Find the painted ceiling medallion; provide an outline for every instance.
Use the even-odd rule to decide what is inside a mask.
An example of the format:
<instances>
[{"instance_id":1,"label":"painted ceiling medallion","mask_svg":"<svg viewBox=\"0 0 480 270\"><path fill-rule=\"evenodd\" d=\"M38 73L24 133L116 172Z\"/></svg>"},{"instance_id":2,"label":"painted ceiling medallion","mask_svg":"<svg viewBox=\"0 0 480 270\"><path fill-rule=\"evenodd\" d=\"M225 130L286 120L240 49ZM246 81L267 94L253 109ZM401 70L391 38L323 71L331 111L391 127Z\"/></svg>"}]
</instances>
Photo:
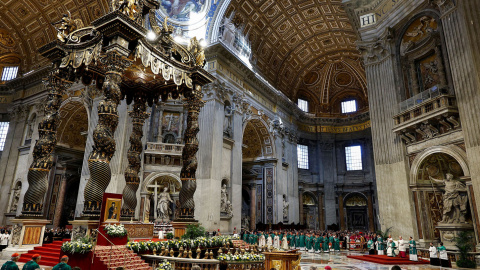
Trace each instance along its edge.
<instances>
[{"instance_id":1,"label":"painted ceiling medallion","mask_svg":"<svg viewBox=\"0 0 480 270\"><path fill-rule=\"evenodd\" d=\"M160 7L157 11L161 14L162 17L168 17L171 22L181 25L190 24L194 24L201 20L205 18L207 12L210 5L210 0L160 0Z\"/></svg>"}]
</instances>

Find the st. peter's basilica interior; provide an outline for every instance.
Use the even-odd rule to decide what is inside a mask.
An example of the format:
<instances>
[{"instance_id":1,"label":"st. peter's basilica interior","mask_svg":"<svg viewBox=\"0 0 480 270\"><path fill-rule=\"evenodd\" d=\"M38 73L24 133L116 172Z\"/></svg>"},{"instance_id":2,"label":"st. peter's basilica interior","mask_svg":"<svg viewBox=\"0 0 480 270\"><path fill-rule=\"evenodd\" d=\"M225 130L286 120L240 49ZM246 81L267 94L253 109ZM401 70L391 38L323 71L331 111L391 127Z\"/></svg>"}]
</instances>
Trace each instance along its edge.
<instances>
[{"instance_id":1,"label":"st. peter's basilica interior","mask_svg":"<svg viewBox=\"0 0 480 270\"><path fill-rule=\"evenodd\" d=\"M0 0L0 263L32 269L65 269L63 265L85 269L272 269L281 270L324 269L387 270L398 264L403 269L475 268L480 261L480 162L480 30L480 0Z\"/></svg>"}]
</instances>

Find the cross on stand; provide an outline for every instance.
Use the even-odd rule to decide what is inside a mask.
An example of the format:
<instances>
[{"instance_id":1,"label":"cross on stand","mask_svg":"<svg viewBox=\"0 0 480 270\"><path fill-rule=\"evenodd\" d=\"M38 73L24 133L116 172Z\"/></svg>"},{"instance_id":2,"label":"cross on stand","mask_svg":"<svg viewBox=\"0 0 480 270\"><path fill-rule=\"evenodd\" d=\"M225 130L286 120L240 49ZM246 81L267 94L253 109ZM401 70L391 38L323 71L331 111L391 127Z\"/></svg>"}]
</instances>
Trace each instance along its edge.
<instances>
[{"instance_id":1,"label":"cross on stand","mask_svg":"<svg viewBox=\"0 0 480 270\"><path fill-rule=\"evenodd\" d=\"M157 212L157 207L159 190L160 190L165 187L169 188L169 193L174 193L176 192L176 188L175 185L168 182L165 182L161 184L158 183L163 179L155 179L152 184L147 185L147 190L150 191L153 189L154 199L154 217L155 221L158 217Z\"/></svg>"}]
</instances>

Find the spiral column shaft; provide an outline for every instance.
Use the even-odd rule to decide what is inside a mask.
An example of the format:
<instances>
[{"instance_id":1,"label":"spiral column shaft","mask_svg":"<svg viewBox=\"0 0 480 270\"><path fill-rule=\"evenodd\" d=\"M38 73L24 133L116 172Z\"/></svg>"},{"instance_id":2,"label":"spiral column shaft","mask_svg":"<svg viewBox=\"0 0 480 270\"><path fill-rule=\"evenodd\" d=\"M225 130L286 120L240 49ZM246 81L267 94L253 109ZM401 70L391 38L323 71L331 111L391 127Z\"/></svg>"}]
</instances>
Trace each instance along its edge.
<instances>
[{"instance_id":1,"label":"spiral column shaft","mask_svg":"<svg viewBox=\"0 0 480 270\"><path fill-rule=\"evenodd\" d=\"M138 176L141 166L141 156L143 148L142 142L143 132L143 127L145 120L148 116L144 99L139 98L135 100L133 111L130 111L129 114L132 119L133 128L130 137L130 147L127 154L129 164L125 171L125 177L126 185L123 191L123 203L121 216L127 218L131 218L135 216L135 212L137 201L136 193L140 182L140 177Z\"/></svg>"},{"instance_id":2,"label":"spiral column shaft","mask_svg":"<svg viewBox=\"0 0 480 270\"><path fill-rule=\"evenodd\" d=\"M22 211L22 215L32 217L39 217L43 216L44 197L47 192L48 184L48 176L54 162L54 151L57 141L57 127L59 119L59 109L63 100L62 96L67 88L71 86L71 83L59 77L60 72L52 71L48 77L43 81L48 91L47 100L44 109L45 115L38 125L39 138L36 142L33 151L33 161L28 171L27 178L29 185L24 197L24 201Z\"/></svg>"},{"instance_id":3,"label":"spiral column shaft","mask_svg":"<svg viewBox=\"0 0 480 270\"><path fill-rule=\"evenodd\" d=\"M186 98L186 107L188 111L186 128L185 133L185 145L183 149L182 156L183 164L180 176L182 183L182 188L179 195L180 203L180 215L179 220L194 220L194 213L195 205L193 196L196 190L196 175L197 163L196 154L198 150L198 143L197 134L199 130L198 118L200 110L204 103L201 99L201 85L196 85L193 91Z\"/></svg>"},{"instance_id":4,"label":"spiral column shaft","mask_svg":"<svg viewBox=\"0 0 480 270\"><path fill-rule=\"evenodd\" d=\"M121 99L121 91L120 87L123 72L131 63L127 58L114 51L110 51L103 55L100 60L106 67L106 71L105 80L102 87L105 98L99 103L97 111L98 113L98 123L93 133L93 137L94 145L88 159L88 165L90 172L90 178L85 186L84 195L85 200L84 205L83 216L90 217L99 217L103 195L111 179L111 170L109 165L116 149L114 134L118 124L118 113L117 109Z\"/></svg>"}]
</instances>

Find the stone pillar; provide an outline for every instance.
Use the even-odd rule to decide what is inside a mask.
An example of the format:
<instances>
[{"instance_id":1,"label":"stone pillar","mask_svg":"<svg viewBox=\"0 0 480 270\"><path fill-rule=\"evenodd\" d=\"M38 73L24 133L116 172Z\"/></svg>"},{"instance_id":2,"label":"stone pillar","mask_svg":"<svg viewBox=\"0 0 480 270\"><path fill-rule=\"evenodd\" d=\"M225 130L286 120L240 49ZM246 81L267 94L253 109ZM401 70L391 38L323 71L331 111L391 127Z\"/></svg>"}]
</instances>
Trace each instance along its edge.
<instances>
[{"instance_id":1,"label":"stone pillar","mask_svg":"<svg viewBox=\"0 0 480 270\"><path fill-rule=\"evenodd\" d=\"M97 218L100 216L100 212L103 195L111 179L111 174L110 161L115 153L116 147L114 136L118 123L118 114L117 109L121 99L120 85L122 80L122 75L125 69L131 65L131 61L114 49L110 49L100 60L107 66L106 69L105 81L102 88L105 97L98 106L98 123L94 131L94 147L88 158L88 165L90 172L90 178L85 186L84 195L84 205L83 216L88 217Z\"/></svg>"},{"instance_id":2,"label":"stone pillar","mask_svg":"<svg viewBox=\"0 0 480 270\"><path fill-rule=\"evenodd\" d=\"M450 0L443 1L432 1L438 5L442 15L442 20L448 59L449 58L451 74L463 132L468 162L470 164L480 164L480 115L478 112L478 104L480 104L480 96L478 90L480 87L480 54L478 50L478 45L480 40L478 25L480 21L478 14L480 3L475 0L456 1ZM480 166L470 166L470 174L475 194L480 194ZM476 209L480 209L480 200L476 200Z\"/></svg>"},{"instance_id":3,"label":"stone pillar","mask_svg":"<svg viewBox=\"0 0 480 270\"><path fill-rule=\"evenodd\" d=\"M250 210L250 230L255 230L256 226L256 201L257 185L255 184L250 184L251 201Z\"/></svg>"},{"instance_id":4,"label":"stone pillar","mask_svg":"<svg viewBox=\"0 0 480 270\"><path fill-rule=\"evenodd\" d=\"M318 201L318 208L319 226L319 230L323 231L324 229L325 231L325 224L323 200L323 193L319 191L317 199Z\"/></svg>"},{"instance_id":5,"label":"stone pillar","mask_svg":"<svg viewBox=\"0 0 480 270\"><path fill-rule=\"evenodd\" d=\"M67 183L65 175L63 175L61 181L59 190L58 194L57 203L55 209L54 220L53 227L55 228L59 227L62 212L65 199L65 196Z\"/></svg>"},{"instance_id":6,"label":"stone pillar","mask_svg":"<svg viewBox=\"0 0 480 270\"><path fill-rule=\"evenodd\" d=\"M26 107L22 105L18 105L13 107L9 114L10 123L5 142L4 149L1 156L0 165L0 186L1 190L10 190L13 188L16 166L19 153L18 148L21 144L23 140L23 136L26 117ZM9 196L0 196L0 212L6 213L9 202ZM0 215L0 224L5 224L6 215ZM21 206L21 197L18 202ZM22 207L17 206L18 210Z\"/></svg>"},{"instance_id":7,"label":"stone pillar","mask_svg":"<svg viewBox=\"0 0 480 270\"><path fill-rule=\"evenodd\" d=\"M130 219L134 217L137 204L137 197L136 195L140 181L139 173L141 166L141 157L143 149L142 139L143 135L143 127L145 120L148 116L146 112L146 106L144 98L140 97L136 97L133 110L128 113L132 119L133 128L130 137L130 147L127 155L129 164L125 171L125 177L126 185L124 188L123 193L122 218Z\"/></svg>"},{"instance_id":8,"label":"stone pillar","mask_svg":"<svg viewBox=\"0 0 480 270\"><path fill-rule=\"evenodd\" d=\"M28 189L25 194L24 199L22 213L23 217L40 217L44 215L43 210L45 194L47 193L49 179L48 178L49 174L54 162L54 157L53 152L57 142L57 129L59 118L58 112L63 100L64 91L73 84L62 78L66 76L62 71L54 70L50 74L44 83L48 91L48 95L44 109L45 115L38 125L39 137L35 144L33 154L34 159L29 169L27 177L29 185Z\"/></svg>"},{"instance_id":9,"label":"stone pillar","mask_svg":"<svg viewBox=\"0 0 480 270\"><path fill-rule=\"evenodd\" d=\"M411 235L415 237L415 218L412 202L410 198L409 178L409 170L405 156L405 146L401 140L392 130L394 126L393 116L398 113L401 94L399 96L400 82L395 78L398 71L394 57L395 46L392 41L393 33L385 31L383 35L375 37L370 41L363 41L358 43L358 47L364 58L366 76L368 89L370 114L372 129L372 138L375 161L375 169L378 200L381 229L393 227L392 235ZM392 194L392 190L397 191Z\"/></svg>"},{"instance_id":10,"label":"stone pillar","mask_svg":"<svg viewBox=\"0 0 480 270\"><path fill-rule=\"evenodd\" d=\"M368 206L368 217L369 227L369 231L373 232L375 231L374 214L373 207L374 209L373 202L373 192L369 192L367 195L368 201L367 200Z\"/></svg>"},{"instance_id":11,"label":"stone pillar","mask_svg":"<svg viewBox=\"0 0 480 270\"><path fill-rule=\"evenodd\" d=\"M299 212L300 224L303 225L304 225L304 217L303 200L303 189L299 188Z\"/></svg>"},{"instance_id":12,"label":"stone pillar","mask_svg":"<svg viewBox=\"0 0 480 270\"><path fill-rule=\"evenodd\" d=\"M339 220L340 226L340 230L346 230L345 219L344 207L343 196L343 192L339 192L338 194L339 210L339 216L340 222Z\"/></svg>"},{"instance_id":13,"label":"stone pillar","mask_svg":"<svg viewBox=\"0 0 480 270\"><path fill-rule=\"evenodd\" d=\"M199 84L195 84L191 93L187 96L185 105L188 111L187 122L184 138L185 142L185 146L183 149L182 156L183 164L180 176L182 183L182 188L179 195L180 203L180 216L177 221L194 221L194 210L195 208L194 195L197 186L196 179L197 161L196 154L198 150L198 143L197 134L199 131L198 117L200 110L204 103L201 99L201 87Z\"/></svg>"}]
</instances>

